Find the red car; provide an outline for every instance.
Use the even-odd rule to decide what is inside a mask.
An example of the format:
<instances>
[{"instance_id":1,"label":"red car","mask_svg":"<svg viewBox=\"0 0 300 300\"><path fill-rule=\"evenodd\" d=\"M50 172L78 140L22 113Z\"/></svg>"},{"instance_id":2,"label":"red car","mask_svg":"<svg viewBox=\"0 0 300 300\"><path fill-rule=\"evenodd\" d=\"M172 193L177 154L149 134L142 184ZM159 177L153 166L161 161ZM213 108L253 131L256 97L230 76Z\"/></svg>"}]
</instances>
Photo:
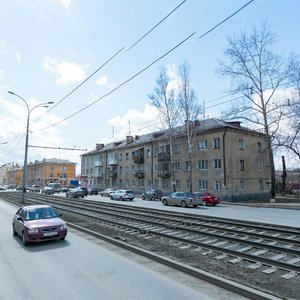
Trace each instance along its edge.
<instances>
[{"instance_id":1,"label":"red car","mask_svg":"<svg viewBox=\"0 0 300 300\"><path fill-rule=\"evenodd\" d=\"M215 206L220 203L220 201L218 197L210 193L206 192L198 192L193 194L198 198L199 197L202 201L204 206L205 205L210 205Z\"/></svg>"},{"instance_id":2,"label":"red car","mask_svg":"<svg viewBox=\"0 0 300 300\"><path fill-rule=\"evenodd\" d=\"M30 205L26 206L22 206L16 213L13 219L12 226L14 236L21 235L23 244L26 245L29 243L34 243L49 240L57 239L64 240L67 234L68 229L65 221L63 221L54 209L54 208L48 205Z\"/></svg>"}]
</instances>

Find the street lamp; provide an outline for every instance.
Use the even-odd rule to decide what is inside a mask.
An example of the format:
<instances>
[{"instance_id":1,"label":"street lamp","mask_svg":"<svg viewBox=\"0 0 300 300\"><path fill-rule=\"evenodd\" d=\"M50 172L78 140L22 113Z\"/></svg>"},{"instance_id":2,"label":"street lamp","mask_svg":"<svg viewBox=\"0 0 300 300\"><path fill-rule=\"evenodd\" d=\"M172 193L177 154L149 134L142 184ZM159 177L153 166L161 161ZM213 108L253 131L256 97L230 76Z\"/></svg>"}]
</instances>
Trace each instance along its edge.
<instances>
[{"instance_id":1,"label":"street lamp","mask_svg":"<svg viewBox=\"0 0 300 300\"><path fill-rule=\"evenodd\" d=\"M47 104L52 104L55 102L47 102L39 104L35 106L30 109L28 104L25 99L11 91L8 91L8 93L13 95L19 98L26 104L27 110L27 117L26 134L25 147L24 164L23 168L22 189L22 202L24 205L25 201L25 197L27 181L27 165L28 147L28 139L29 127L29 123L30 115L33 110L38 107L48 107Z\"/></svg>"}]
</instances>

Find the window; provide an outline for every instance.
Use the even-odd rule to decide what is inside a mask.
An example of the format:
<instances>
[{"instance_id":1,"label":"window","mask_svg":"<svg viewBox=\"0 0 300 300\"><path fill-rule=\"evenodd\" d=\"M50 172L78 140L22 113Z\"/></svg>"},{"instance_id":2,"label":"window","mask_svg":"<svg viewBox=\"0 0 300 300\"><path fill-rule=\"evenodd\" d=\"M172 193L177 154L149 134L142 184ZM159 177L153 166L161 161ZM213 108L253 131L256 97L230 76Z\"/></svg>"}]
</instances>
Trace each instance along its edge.
<instances>
[{"instance_id":1,"label":"window","mask_svg":"<svg viewBox=\"0 0 300 300\"><path fill-rule=\"evenodd\" d=\"M176 180L175 183L176 189L180 189L180 180Z\"/></svg>"},{"instance_id":2,"label":"window","mask_svg":"<svg viewBox=\"0 0 300 300\"><path fill-rule=\"evenodd\" d=\"M147 157L151 157L151 153L150 149L147 149L146 151L146 155Z\"/></svg>"},{"instance_id":3,"label":"window","mask_svg":"<svg viewBox=\"0 0 300 300\"><path fill-rule=\"evenodd\" d=\"M208 168L208 160L201 160L199 161L198 162L198 169L201 170L207 170Z\"/></svg>"},{"instance_id":4,"label":"window","mask_svg":"<svg viewBox=\"0 0 300 300\"><path fill-rule=\"evenodd\" d=\"M245 191L246 187L245 186L245 181L246 180L242 179L240 181L240 189L241 191Z\"/></svg>"},{"instance_id":5,"label":"window","mask_svg":"<svg viewBox=\"0 0 300 300\"><path fill-rule=\"evenodd\" d=\"M192 184L191 180L186 180L186 190L189 191L191 190Z\"/></svg>"},{"instance_id":6,"label":"window","mask_svg":"<svg viewBox=\"0 0 300 300\"><path fill-rule=\"evenodd\" d=\"M181 170L180 169L180 162L175 162L174 166L174 170L177 171Z\"/></svg>"},{"instance_id":7,"label":"window","mask_svg":"<svg viewBox=\"0 0 300 300\"><path fill-rule=\"evenodd\" d=\"M240 160L240 171L245 171L245 161L244 160Z\"/></svg>"},{"instance_id":8,"label":"window","mask_svg":"<svg viewBox=\"0 0 300 300\"><path fill-rule=\"evenodd\" d=\"M54 177L54 174L52 173L50 173L50 177Z\"/></svg>"},{"instance_id":9,"label":"window","mask_svg":"<svg viewBox=\"0 0 300 300\"><path fill-rule=\"evenodd\" d=\"M125 166L125 173L128 174L129 172L129 167L127 166Z\"/></svg>"},{"instance_id":10,"label":"window","mask_svg":"<svg viewBox=\"0 0 300 300\"><path fill-rule=\"evenodd\" d=\"M125 182L125 187L129 187L129 179L126 179Z\"/></svg>"},{"instance_id":11,"label":"window","mask_svg":"<svg viewBox=\"0 0 300 300\"><path fill-rule=\"evenodd\" d=\"M208 145L207 140L202 140L204 141L199 141L198 144L198 148L200 151L205 150L209 149L208 148Z\"/></svg>"},{"instance_id":12,"label":"window","mask_svg":"<svg viewBox=\"0 0 300 300\"><path fill-rule=\"evenodd\" d=\"M122 161L123 159L123 154L120 154L119 156L119 160Z\"/></svg>"},{"instance_id":13,"label":"window","mask_svg":"<svg viewBox=\"0 0 300 300\"><path fill-rule=\"evenodd\" d=\"M157 157L159 152L159 148L158 147L154 147L153 152L153 156Z\"/></svg>"},{"instance_id":14,"label":"window","mask_svg":"<svg viewBox=\"0 0 300 300\"><path fill-rule=\"evenodd\" d=\"M174 146L174 154L180 154L181 152L180 146L181 145L177 144L175 145Z\"/></svg>"},{"instance_id":15,"label":"window","mask_svg":"<svg viewBox=\"0 0 300 300\"><path fill-rule=\"evenodd\" d=\"M191 171L191 161L186 161L186 171Z\"/></svg>"},{"instance_id":16,"label":"window","mask_svg":"<svg viewBox=\"0 0 300 300\"><path fill-rule=\"evenodd\" d=\"M258 142L257 145L257 151L260 152L262 151L262 146L260 142Z\"/></svg>"},{"instance_id":17,"label":"window","mask_svg":"<svg viewBox=\"0 0 300 300\"><path fill-rule=\"evenodd\" d=\"M199 180L198 182L198 186L199 190L208 190L208 181L206 180Z\"/></svg>"},{"instance_id":18,"label":"window","mask_svg":"<svg viewBox=\"0 0 300 300\"><path fill-rule=\"evenodd\" d=\"M214 159L214 168L217 169L221 169L221 159Z\"/></svg>"},{"instance_id":19,"label":"window","mask_svg":"<svg viewBox=\"0 0 300 300\"><path fill-rule=\"evenodd\" d=\"M220 149L220 138L214 138L213 141L213 149Z\"/></svg>"},{"instance_id":20,"label":"window","mask_svg":"<svg viewBox=\"0 0 300 300\"><path fill-rule=\"evenodd\" d=\"M162 188L168 189L170 186L170 180L166 179L165 178L162 182Z\"/></svg>"},{"instance_id":21,"label":"window","mask_svg":"<svg viewBox=\"0 0 300 300\"><path fill-rule=\"evenodd\" d=\"M220 180L216 180L215 183L215 190L217 191L221 191L222 187L222 181Z\"/></svg>"},{"instance_id":22,"label":"window","mask_svg":"<svg viewBox=\"0 0 300 300\"><path fill-rule=\"evenodd\" d=\"M132 182L132 186L135 186L135 179L133 179Z\"/></svg>"},{"instance_id":23,"label":"window","mask_svg":"<svg viewBox=\"0 0 300 300\"><path fill-rule=\"evenodd\" d=\"M129 153L126 153L125 156L125 160L128 160L129 158Z\"/></svg>"},{"instance_id":24,"label":"window","mask_svg":"<svg viewBox=\"0 0 300 300\"><path fill-rule=\"evenodd\" d=\"M144 179L138 179L138 186L140 187L144 187Z\"/></svg>"},{"instance_id":25,"label":"window","mask_svg":"<svg viewBox=\"0 0 300 300\"><path fill-rule=\"evenodd\" d=\"M262 161L258 161L258 171L263 171L263 162Z\"/></svg>"},{"instance_id":26,"label":"window","mask_svg":"<svg viewBox=\"0 0 300 300\"><path fill-rule=\"evenodd\" d=\"M244 150L245 148L244 140L243 139L239 139L239 148L240 150Z\"/></svg>"},{"instance_id":27,"label":"window","mask_svg":"<svg viewBox=\"0 0 300 300\"><path fill-rule=\"evenodd\" d=\"M154 172L158 172L158 165L156 163L154 166Z\"/></svg>"},{"instance_id":28,"label":"window","mask_svg":"<svg viewBox=\"0 0 300 300\"><path fill-rule=\"evenodd\" d=\"M151 187L151 182L152 184L151 180L147 180L147 187Z\"/></svg>"},{"instance_id":29,"label":"window","mask_svg":"<svg viewBox=\"0 0 300 300\"><path fill-rule=\"evenodd\" d=\"M119 174L122 175L123 171L123 169L121 165L119 168Z\"/></svg>"}]
</instances>

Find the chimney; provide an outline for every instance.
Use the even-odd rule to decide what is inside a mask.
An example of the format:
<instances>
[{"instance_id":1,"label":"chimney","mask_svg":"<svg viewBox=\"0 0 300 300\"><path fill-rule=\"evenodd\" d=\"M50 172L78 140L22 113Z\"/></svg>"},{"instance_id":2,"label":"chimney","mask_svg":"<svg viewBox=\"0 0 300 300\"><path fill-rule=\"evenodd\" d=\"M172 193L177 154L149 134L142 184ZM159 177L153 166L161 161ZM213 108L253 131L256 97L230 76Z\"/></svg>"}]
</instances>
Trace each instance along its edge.
<instances>
[{"instance_id":1,"label":"chimney","mask_svg":"<svg viewBox=\"0 0 300 300\"><path fill-rule=\"evenodd\" d=\"M96 146L96 150L101 150L104 146L104 144L100 143L102 144L98 144L97 142Z\"/></svg>"},{"instance_id":2,"label":"chimney","mask_svg":"<svg viewBox=\"0 0 300 300\"><path fill-rule=\"evenodd\" d=\"M139 138L139 136L137 135L135 135L135 140L138 140Z\"/></svg>"},{"instance_id":3,"label":"chimney","mask_svg":"<svg viewBox=\"0 0 300 300\"><path fill-rule=\"evenodd\" d=\"M126 143L129 144L133 142L133 137L131 136L126 136Z\"/></svg>"}]
</instances>

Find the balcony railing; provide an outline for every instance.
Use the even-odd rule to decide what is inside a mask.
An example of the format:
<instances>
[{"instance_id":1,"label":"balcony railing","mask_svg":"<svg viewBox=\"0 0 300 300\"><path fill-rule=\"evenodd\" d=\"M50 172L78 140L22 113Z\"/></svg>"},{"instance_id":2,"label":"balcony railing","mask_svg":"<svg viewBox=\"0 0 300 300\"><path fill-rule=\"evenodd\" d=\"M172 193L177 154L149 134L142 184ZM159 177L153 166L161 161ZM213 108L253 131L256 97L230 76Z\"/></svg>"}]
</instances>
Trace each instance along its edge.
<instances>
[{"instance_id":1,"label":"balcony railing","mask_svg":"<svg viewBox=\"0 0 300 300\"><path fill-rule=\"evenodd\" d=\"M137 171L134 171L134 177L140 178L138 179L144 178L144 171L139 171L141 170Z\"/></svg>"},{"instance_id":2,"label":"balcony railing","mask_svg":"<svg viewBox=\"0 0 300 300\"><path fill-rule=\"evenodd\" d=\"M161 171L158 173L158 177L164 178L165 179L170 178L171 175L169 171Z\"/></svg>"},{"instance_id":3,"label":"balcony railing","mask_svg":"<svg viewBox=\"0 0 300 300\"><path fill-rule=\"evenodd\" d=\"M114 178L118 177L117 176L117 171L108 171L108 176Z\"/></svg>"}]
</instances>

